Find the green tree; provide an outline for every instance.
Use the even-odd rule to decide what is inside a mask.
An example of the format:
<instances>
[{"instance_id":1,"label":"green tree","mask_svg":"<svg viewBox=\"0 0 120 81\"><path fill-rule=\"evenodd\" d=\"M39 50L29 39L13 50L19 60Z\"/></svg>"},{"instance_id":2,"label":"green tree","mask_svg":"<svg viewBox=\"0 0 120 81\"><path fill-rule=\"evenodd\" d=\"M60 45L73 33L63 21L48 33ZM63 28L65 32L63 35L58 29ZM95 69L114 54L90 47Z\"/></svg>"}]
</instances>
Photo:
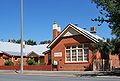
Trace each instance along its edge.
<instances>
[{"instance_id":1,"label":"green tree","mask_svg":"<svg viewBox=\"0 0 120 81\"><path fill-rule=\"evenodd\" d=\"M106 22L110 25L108 25L112 30L112 34L116 35L119 39L120 37L120 0L93 0L91 1L97 5L96 7L100 9L100 14L103 16L100 17L99 15L98 18L93 19L91 20L96 21L100 22L99 26L104 22Z\"/></svg>"},{"instance_id":2,"label":"green tree","mask_svg":"<svg viewBox=\"0 0 120 81\"><path fill-rule=\"evenodd\" d=\"M14 39L9 39L8 42L16 43L16 40Z\"/></svg>"},{"instance_id":3,"label":"green tree","mask_svg":"<svg viewBox=\"0 0 120 81\"><path fill-rule=\"evenodd\" d=\"M105 70L109 69L108 65L109 67L109 54L113 52L115 50L115 46L111 43L110 39L107 39L106 42L105 42L101 40L99 40L99 42L92 44L91 45L93 54L97 52L100 52L101 56L101 58L105 60L105 62L103 66L104 71Z\"/></svg>"},{"instance_id":4,"label":"green tree","mask_svg":"<svg viewBox=\"0 0 120 81\"><path fill-rule=\"evenodd\" d=\"M115 48L113 44L111 43L110 39L107 39L106 42L104 42L101 40L99 40L99 42L92 44L92 52L95 53L99 51L101 54L102 59L108 59L110 57L108 55L112 52L113 52Z\"/></svg>"},{"instance_id":5,"label":"green tree","mask_svg":"<svg viewBox=\"0 0 120 81\"><path fill-rule=\"evenodd\" d=\"M112 39L111 42L114 46L115 48L115 50L111 53L114 54L118 54L119 58L120 61L120 39L118 38L114 38L116 39Z\"/></svg>"},{"instance_id":6,"label":"green tree","mask_svg":"<svg viewBox=\"0 0 120 81\"><path fill-rule=\"evenodd\" d=\"M30 45L38 45L35 43L37 42L30 39L26 41L25 40L25 44Z\"/></svg>"},{"instance_id":7,"label":"green tree","mask_svg":"<svg viewBox=\"0 0 120 81\"><path fill-rule=\"evenodd\" d=\"M46 41L41 41L40 44L48 44L52 41L48 40L44 40Z\"/></svg>"},{"instance_id":8,"label":"green tree","mask_svg":"<svg viewBox=\"0 0 120 81\"><path fill-rule=\"evenodd\" d=\"M16 40L16 43L20 44L21 42L21 40Z\"/></svg>"}]
</instances>

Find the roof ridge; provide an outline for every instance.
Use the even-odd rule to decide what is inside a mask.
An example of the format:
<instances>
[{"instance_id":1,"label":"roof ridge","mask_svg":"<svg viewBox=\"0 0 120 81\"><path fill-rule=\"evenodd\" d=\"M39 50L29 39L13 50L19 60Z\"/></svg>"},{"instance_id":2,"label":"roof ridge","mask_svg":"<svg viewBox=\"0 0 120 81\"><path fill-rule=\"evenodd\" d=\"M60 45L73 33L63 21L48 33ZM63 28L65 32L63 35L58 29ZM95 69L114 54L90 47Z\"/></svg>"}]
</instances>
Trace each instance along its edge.
<instances>
[{"instance_id":1,"label":"roof ridge","mask_svg":"<svg viewBox=\"0 0 120 81\"><path fill-rule=\"evenodd\" d=\"M94 37L95 38L97 38L103 40L102 38L97 35L93 34L86 30L77 26L73 24L70 24L73 26L77 28L78 29L79 29L85 33L86 33Z\"/></svg>"}]
</instances>

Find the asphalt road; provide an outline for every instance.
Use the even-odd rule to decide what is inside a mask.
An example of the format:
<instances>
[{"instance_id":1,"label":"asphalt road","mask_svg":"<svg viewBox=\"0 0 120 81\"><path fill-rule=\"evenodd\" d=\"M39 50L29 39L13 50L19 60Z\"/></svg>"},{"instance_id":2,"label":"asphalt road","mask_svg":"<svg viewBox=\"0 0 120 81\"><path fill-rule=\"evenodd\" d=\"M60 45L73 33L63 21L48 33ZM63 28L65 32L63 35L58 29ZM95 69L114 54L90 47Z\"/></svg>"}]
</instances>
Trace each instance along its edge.
<instances>
[{"instance_id":1,"label":"asphalt road","mask_svg":"<svg viewBox=\"0 0 120 81\"><path fill-rule=\"evenodd\" d=\"M13 74L0 74L0 81L120 81L120 77L103 77L105 76L99 77L77 77L63 76L52 76L54 75L49 76L45 75L46 76L42 75L27 75Z\"/></svg>"}]
</instances>

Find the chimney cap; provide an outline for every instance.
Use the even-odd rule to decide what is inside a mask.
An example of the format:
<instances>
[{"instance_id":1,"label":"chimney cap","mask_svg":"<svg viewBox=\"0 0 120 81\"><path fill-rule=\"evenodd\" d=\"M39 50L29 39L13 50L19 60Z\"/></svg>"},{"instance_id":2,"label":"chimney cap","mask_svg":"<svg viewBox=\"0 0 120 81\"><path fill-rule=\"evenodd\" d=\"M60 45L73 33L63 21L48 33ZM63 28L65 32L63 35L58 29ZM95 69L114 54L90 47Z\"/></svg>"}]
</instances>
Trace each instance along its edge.
<instances>
[{"instance_id":1,"label":"chimney cap","mask_svg":"<svg viewBox=\"0 0 120 81\"><path fill-rule=\"evenodd\" d=\"M61 29L61 28L58 24L58 29L57 29L60 33Z\"/></svg>"},{"instance_id":2,"label":"chimney cap","mask_svg":"<svg viewBox=\"0 0 120 81\"><path fill-rule=\"evenodd\" d=\"M55 20L53 24L57 24L57 22Z\"/></svg>"},{"instance_id":3,"label":"chimney cap","mask_svg":"<svg viewBox=\"0 0 120 81\"><path fill-rule=\"evenodd\" d=\"M56 21L54 21L53 26L53 30L56 29L58 29L58 26Z\"/></svg>"}]
</instances>

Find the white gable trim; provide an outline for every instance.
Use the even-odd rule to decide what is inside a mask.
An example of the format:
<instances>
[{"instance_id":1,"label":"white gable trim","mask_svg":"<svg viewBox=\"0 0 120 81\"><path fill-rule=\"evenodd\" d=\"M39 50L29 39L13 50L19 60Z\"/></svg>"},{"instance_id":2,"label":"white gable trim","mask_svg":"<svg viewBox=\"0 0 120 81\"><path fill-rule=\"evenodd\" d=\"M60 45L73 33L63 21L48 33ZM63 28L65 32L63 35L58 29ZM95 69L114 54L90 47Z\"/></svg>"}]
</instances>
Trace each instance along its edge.
<instances>
[{"instance_id":1,"label":"white gable trim","mask_svg":"<svg viewBox=\"0 0 120 81\"><path fill-rule=\"evenodd\" d=\"M85 30L74 25L72 24L68 24L70 25L67 25L65 29L51 42L47 47L50 48L55 42L56 41L63 35L65 31L67 31L69 27L70 27L76 31L81 34L95 43L98 42L98 39L103 39L101 38L100 37L96 35L96 36Z\"/></svg>"},{"instance_id":2,"label":"white gable trim","mask_svg":"<svg viewBox=\"0 0 120 81\"><path fill-rule=\"evenodd\" d=\"M64 35L63 34L68 28L70 24L57 36L47 47L50 48L53 43L60 37L62 36L60 35Z\"/></svg>"},{"instance_id":3,"label":"white gable trim","mask_svg":"<svg viewBox=\"0 0 120 81\"><path fill-rule=\"evenodd\" d=\"M76 32L76 30L72 30L74 29L69 27L67 31L61 36L64 37L76 35L79 35L79 32Z\"/></svg>"},{"instance_id":4,"label":"white gable trim","mask_svg":"<svg viewBox=\"0 0 120 81\"><path fill-rule=\"evenodd\" d=\"M78 29L75 29L72 25L72 28L84 36L94 42L98 42L98 40L94 40L89 37L84 33L86 32L83 32Z\"/></svg>"}]
</instances>

